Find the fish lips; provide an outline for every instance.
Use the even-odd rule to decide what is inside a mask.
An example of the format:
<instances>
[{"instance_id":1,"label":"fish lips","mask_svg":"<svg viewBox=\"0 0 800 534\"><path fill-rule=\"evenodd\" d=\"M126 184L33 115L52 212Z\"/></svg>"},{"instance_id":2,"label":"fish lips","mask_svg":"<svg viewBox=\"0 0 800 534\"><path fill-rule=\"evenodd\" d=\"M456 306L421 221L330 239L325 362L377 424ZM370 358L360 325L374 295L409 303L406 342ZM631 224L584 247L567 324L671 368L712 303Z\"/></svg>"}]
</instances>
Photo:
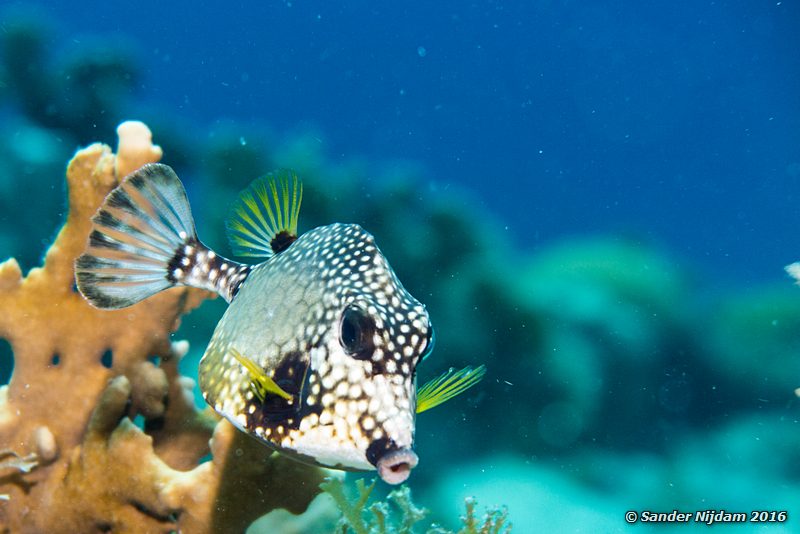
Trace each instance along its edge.
<instances>
[{"instance_id":1,"label":"fish lips","mask_svg":"<svg viewBox=\"0 0 800 534\"><path fill-rule=\"evenodd\" d=\"M367 460L375 466L381 479L386 483L394 485L399 484L407 480L412 469L417 465L419 460L417 455L411 448L403 447L398 447L395 442L384 438L372 442L367 452Z\"/></svg>"}]
</instances>

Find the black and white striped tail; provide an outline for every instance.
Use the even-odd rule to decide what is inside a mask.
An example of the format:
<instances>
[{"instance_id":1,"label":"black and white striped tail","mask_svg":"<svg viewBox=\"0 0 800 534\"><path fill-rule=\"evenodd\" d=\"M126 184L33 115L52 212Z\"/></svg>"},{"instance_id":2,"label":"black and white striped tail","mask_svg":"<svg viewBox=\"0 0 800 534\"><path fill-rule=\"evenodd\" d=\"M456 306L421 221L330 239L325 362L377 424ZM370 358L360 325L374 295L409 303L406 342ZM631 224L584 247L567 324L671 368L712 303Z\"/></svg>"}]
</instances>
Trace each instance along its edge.
<instances>
[{"instance_id":1,"label":"black and white striped tail","mask_svg":"<svg viewBox=\"0 0 800 534\"><path fill-rule=\"evenodd\" d=\"M198 240L186 192L180 180L170 167L162 164L148 164L128 176L108 196L92 220L93 226L86 252L76 260L75 271L78 289L91 304L98 308L111 309L124 308L166 289L178 285L186 285L216 291L230 302L249 271L249 266L230 261L217 255Z\"/></svg>"}]
</instances>

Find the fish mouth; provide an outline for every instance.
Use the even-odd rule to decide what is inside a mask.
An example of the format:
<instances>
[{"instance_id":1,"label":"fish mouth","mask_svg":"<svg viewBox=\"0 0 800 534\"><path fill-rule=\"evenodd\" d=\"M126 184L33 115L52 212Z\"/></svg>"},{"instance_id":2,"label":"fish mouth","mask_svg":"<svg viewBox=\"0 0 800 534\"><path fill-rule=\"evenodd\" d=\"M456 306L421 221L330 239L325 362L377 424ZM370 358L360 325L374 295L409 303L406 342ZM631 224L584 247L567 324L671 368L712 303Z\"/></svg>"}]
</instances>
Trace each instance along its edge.
<instances>
[{"instance_id":1,"label":"fish mouth","mask_svg":"<svg viewBox=\"0 0 800 534\"><path fill-rule=\"evenodd\" d=\"M376 464L377 471L382 480L388 484L396 485L401 483L408 479L411 471L418 463L418 456L410 449L403 448L391 451L379 458Z\"/></svg>"},{"instance_id":2,"label":"fish mouth","mask_svg":"<svg viewBox=\"0 0 800 534\"><path fill-rule=\"evenodd\" d=\"M408 479L411 471L418 463L418 457L410 447L400 447L394 440L383 437L372 442L366 452L367 459L371 464L375 466L381 479L386 483L394 485L399 484Z\"/></svg>"}]
</instances>

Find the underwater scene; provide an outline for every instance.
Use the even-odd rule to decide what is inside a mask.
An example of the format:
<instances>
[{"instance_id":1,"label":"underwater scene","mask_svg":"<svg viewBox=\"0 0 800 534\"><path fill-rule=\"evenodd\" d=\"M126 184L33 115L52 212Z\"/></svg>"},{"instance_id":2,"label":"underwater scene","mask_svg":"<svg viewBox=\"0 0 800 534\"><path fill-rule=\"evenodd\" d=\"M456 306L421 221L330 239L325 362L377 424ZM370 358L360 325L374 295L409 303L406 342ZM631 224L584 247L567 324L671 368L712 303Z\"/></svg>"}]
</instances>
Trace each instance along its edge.
<instances>
[{"instance_id":1,"label":"underwater scene","mask_svg":"<svg viewBox=\"0 0 800 534\"><path fill-rule=\"evenodd\" d=\"M451 1L416 3L290 0L217 4L188 2L7 1L0 5L0 533L584 533L716 531L800 533L800 217L800 6L797 2Z\"/></svg>"}]
</instances>

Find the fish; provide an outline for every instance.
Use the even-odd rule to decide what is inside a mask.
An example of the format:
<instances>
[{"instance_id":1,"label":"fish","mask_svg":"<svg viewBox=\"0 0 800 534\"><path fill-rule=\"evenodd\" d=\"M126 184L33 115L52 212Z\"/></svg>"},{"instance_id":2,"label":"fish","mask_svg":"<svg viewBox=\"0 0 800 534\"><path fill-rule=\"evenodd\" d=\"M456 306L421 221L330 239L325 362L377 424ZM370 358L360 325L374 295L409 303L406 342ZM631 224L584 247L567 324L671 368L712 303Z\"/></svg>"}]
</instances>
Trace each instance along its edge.
<instances>
[{"instance_id":1,"label":"fish","mask_svg":"<svg viewBox=\"0 0 800 534\"><path fill-rule=\"evenodd\" d=\"M150 163L124 178L107 196L94 216L86 251L76 260L74 270L78 290L92 306L102 309L124 309L173 286L189 286L217 292L228 304L199 363L199 385L206 402L220 415L267 446L302 462L340 470L375 471L388 484L403 483L420 461L414 450L416 415L454 398L479 382L486 372L485 366L447 371L417 389L417 365L431 354L436 340L427 309L405 289L371 235L358 224L334 223L297 233L304 186L292 170L280 170L255 180L236 200L226 227L234 256L257 259L252 263L240 263L217 254L199 240L185 188L171 166Z\"/></svg>"}]
</instances>

